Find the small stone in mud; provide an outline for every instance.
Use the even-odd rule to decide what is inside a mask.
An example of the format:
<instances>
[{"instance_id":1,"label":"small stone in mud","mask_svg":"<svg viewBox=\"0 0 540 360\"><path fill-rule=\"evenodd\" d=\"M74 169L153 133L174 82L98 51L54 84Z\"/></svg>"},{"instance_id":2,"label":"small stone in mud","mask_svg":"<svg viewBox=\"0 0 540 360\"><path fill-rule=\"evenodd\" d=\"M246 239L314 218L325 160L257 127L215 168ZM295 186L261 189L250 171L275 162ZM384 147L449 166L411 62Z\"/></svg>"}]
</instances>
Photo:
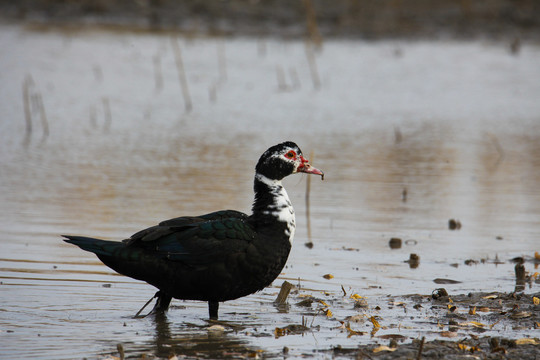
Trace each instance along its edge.
<instances>
[{"instance_id":1,"label":"small stone in mud","mask_svg":"<svg viewBox=\"0 0 540 360\"><path fill-rule=\"evenodd\" d=\"M369 306L367 300L363 299L357 299L359 300L355 300L354 307L355 308L367 308Z\"/></svg>"},{"instance_id":2,"label":"small stone in mud","mask_svg":"<svg viewBox=\"0 0 540 360\"><path fill-rule=\"evenodd\" d=\"M404 262L409 263L410 268L413 269L418 267L419 265L420 258L417 254L413 253L411 253L409 259Z\"/></svg>"},{"instance_id":3,"label":"small stone in mud","mask_svg":"<svg viewBox=\"0 0 540 360\"><path fill-rule=\"evenodd\" d=\"M501 345L504 346L511 348L517 347L516 346L516 341L513 339L507 339L503 338L502 340L501 338Z\"/></svg>"},{"instance_id":4,"label":"small stone in mud","mask_svg":"<svg viewBox=\"0 0 540 360\"><path fill-rule=\"evenodd\" d=\"M307 298L309 299L305 299L295 304L298 306L308 307L312 307L311 306L314 300L312 299L314 298Z\"/></svg>"},{"instance_id":5,"label":"small stone in mud","mask_svg":"<svg viewBox=\"0 0 540 360\"><path fill-rule=\"evenodd\" d=\"M402 244L402 239L398 238L391 238L389 242L389 245L391 249L397 249L401 248Z\"/></svg>"},{"instance_id":6,"label":"small stone in mud","mask_svg":"<svg viewBox=\"0 0 540 360\"><path fill-rule=\"evenodd\" d=\"M445 298L449 296L447 291L443 288L438 288L432 292L432 298L436 300L443 298Z\"/></svg>"},{"instance_id":7,"label":"small stone in mud","mask_svg":"<svg viewBox=\"0 0 540 360\"><path fill-rule=\"evenodd\" d=\"M460 281L455 280L451 279L441 278L437 278L433 280L436 284L458 284L462 282Z\"/></svg>"},{"instance_id":8,"label":"small stone in mud","mask_svg":"<svg viewBox=\"0 0 540 360\"><path fill-rule=\"evenodd\" d=\"M532 316L532 314L531 312L523 311L519 311L521 312L516 312L509 315L509 318L514 319L514 320L517 319L527 318Z\"/></svg>"},{"instance_id":9,"label":"small stone in mud","mask_svg":"<svg viewBox=\"0 0 540 360\"><path fill-rule=\"evenodd\" d=\"M207 331L213 333L221 333L225 331L225 327L224 327L221 325L212 325L207 328Z\"/></svg>"},{"instance_id":10,"label":"small stone in mud","mask_svg":"<svg viewBox=\"0 0 540 360\"><path fill-rule=\"evenodd\" d=\"M457 230L461 229L461 224L459 220L451 219L448 222L449 229L452 230Z\"/></svg>"}]
</instances>

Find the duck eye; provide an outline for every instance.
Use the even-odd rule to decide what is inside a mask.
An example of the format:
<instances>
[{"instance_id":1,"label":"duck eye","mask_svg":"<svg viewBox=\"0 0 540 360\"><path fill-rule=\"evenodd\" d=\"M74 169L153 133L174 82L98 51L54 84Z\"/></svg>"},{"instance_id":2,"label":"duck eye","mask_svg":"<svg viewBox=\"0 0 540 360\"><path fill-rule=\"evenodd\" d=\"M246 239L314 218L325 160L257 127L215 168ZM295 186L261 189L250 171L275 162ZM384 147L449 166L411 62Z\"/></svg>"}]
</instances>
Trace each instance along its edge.
<instances>
[{"instance_id":1,"label":"duck eye","mask_svg":"<svg viewBox=\"0 0 540 360\"><path fill-rule=\"evenodd\" d=\"M293 150L289 150L291 151L287 152L285 156L290 159L293 159L296 155L296 154Z\"/></svg>"}]
</instances>

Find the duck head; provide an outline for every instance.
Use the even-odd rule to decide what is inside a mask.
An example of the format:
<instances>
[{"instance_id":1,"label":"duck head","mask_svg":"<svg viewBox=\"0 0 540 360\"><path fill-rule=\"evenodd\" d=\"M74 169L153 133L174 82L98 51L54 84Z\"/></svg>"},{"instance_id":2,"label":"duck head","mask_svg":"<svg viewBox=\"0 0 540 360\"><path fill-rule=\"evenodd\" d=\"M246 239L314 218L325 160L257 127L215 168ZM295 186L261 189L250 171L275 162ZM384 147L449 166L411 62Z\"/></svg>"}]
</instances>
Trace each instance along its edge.
<instances>
[{"instance_id":1,"label":"duck head","mask_svg":"<svg viewBox=\"0 0 540 360\"><path fill-rule=\"evenodd\" d=\"M321 175L321 178L324 179L324 173L320 170L310 165L308 160L304 158L300 149L294 142L288 141L273 146L264 152L260 158L256 166L256 172L261 175L273 180L281 180L285 177L292 174L301 172L310 174Z\"/></svg>"}]
</instances>

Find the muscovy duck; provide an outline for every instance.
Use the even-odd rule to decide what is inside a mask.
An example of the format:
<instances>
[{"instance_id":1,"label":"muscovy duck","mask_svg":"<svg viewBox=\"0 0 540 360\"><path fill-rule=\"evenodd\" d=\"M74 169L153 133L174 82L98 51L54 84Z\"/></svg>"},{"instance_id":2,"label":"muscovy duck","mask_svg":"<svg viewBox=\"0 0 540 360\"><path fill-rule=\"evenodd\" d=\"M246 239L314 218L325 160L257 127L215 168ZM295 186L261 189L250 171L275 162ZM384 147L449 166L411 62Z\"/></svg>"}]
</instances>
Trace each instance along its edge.
<instances>
[{"instance_id":1,"label":"muscovy duck","mask_svg":"<svg viewBox=\"0 0 540 360\"><path fill-rule=\"evenodd\" d=\"M255 195L251 216L230 209L197 216L186 216L164 221L157 225L138 232L122 242L110 241L78 236L64 235L66 242L74 244L85 250L96 254L103 263L119 273L137 279L145 281L159 289L155 296L157 300L152 313L160 313L167 310L172 298L207 301L209 305L209 317L217 320L219 303L248 295L261 290L271 284L280 273L286 263L292 244L296 226L294 210L282 182L283 177L300 172L324 176L322 171L310 165L296 144L289 141L271 147L261 155L255 169L254 189Z\"/></svg>"}]
</instances>

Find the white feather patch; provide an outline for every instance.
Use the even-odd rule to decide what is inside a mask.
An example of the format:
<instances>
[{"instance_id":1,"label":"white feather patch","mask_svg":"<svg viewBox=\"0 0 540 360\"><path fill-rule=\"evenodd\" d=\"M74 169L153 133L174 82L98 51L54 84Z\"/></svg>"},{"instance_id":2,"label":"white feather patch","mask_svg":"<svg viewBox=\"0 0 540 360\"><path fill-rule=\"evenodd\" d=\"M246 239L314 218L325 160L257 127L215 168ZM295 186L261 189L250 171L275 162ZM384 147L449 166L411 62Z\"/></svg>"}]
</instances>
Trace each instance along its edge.
<instances>
[{"instance_id":1,"label":"white feather patch","mask_svg":"<svg viewBox=\"0 0 540 360\"><path fill-rule=\"evenodd\" d=\"M287 228L285 231L285 235L289 237L289 241L292 247L294 237L296 224L295 221L295 213L287 193L280 180L273 180L259 174L256 174L257 179L268 186L275 202L268 206L268 210L263 211L264 214L276 217L278 221L283 222L287 224Z\"/></svg>"}]
</instances>

